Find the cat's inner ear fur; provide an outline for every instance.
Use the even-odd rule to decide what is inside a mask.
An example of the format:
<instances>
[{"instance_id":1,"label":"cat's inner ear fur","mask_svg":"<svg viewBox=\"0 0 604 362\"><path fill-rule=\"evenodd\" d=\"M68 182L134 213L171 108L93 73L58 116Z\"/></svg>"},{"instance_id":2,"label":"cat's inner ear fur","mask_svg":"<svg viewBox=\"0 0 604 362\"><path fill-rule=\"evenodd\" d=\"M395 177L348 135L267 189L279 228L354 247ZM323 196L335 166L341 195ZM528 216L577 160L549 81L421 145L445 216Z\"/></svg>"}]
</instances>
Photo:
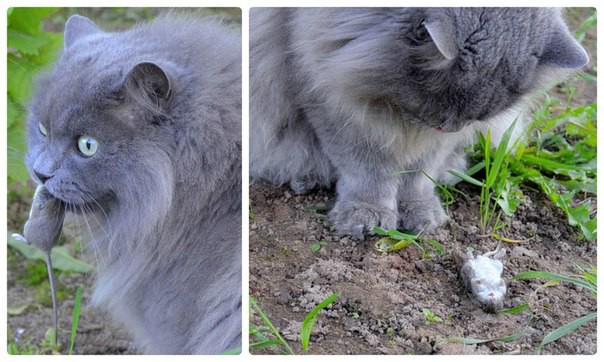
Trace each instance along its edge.
<instances>
[{"instance_id":1,"label":"cat's inner ear fur","mask_svg":"<svg viewBox=\"0 0 604 362\"><path fill-rule=\"evenodd\" d=\"M586 65L589 61L588 55L581 45L573 38L563 26L559 26L552 33L540 56L540 60L542 64L562 68L580 68Z\"/></svg>"},{"instance_id":2,"label":"cat's inner ear fur","mask_svg":"<svg viewBox=\"0 0 604 362\"><path fill-rule=\"evenodd\" d=\"M449 21L437 20L430 20L426 19L424 22L424 26L429 34L440 53L448 60L456 58L458 51L456 44L454 24Z\"/></svg>"},{"instance_id":3,"label":"cat's inner ear fur","mask_svg":"<svg viewBox=\"0 0 604 362\"><path fill-rule=\"evenodd\" d=\"M92 21L85 17L78 15L72 15L67 21L65 26L64 35L64 48L67 49L71 47L78 39L97 33L101 33L103 31L97 27Z\"/></svg>"},{"instance_id":4,"label":"cat's inner ear fur","mask_svg":"<svg viewBox=\"0 0 604 362\"><path fill-rule=\"evenodd\" d=\"M146 103L150 102L154 106L164 109L168 103L172 94L172 90L169 77L165 71L159 66L150 62L143 62L134 66L126 76L125 85L127 93L138 98L142 97L141 101Z\"/></svg>"}]
</instances>

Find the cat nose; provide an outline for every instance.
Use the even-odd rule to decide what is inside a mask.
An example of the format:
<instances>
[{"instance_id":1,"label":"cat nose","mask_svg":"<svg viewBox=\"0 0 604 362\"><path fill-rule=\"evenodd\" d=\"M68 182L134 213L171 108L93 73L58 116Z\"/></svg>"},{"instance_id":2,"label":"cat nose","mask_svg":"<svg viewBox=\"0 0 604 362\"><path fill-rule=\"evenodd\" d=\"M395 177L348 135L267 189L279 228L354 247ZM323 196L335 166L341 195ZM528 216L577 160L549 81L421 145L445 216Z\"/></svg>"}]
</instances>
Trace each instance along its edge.
<instances>
[{"instance_id":1,"label":"cat nose","mask_svg":"<svg viewBox=\"0 0 604 362\"><path fill-rule=\"evenodd\" d=\"M35 170L34 171L34 172L36 176L41 182L41 183L45 183L46 181L52 177L52 175L47 175L42 173Z\"/></svg>"}]
</instances>

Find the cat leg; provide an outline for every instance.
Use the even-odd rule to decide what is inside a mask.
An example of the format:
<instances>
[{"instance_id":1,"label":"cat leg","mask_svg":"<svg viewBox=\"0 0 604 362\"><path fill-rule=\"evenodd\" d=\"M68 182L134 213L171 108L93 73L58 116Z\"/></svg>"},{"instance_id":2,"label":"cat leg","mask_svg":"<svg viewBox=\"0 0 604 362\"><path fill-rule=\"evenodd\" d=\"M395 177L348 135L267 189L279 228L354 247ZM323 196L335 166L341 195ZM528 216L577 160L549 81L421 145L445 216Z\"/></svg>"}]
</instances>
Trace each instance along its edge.
<instances>
[{"instance_id":1,"label":"cat leg","mask_svg":"<svg viewBox=\"0 0 604 362\"><path fill-rule=\"evenodd\" d=\"M417 233L421 231L431 231L445 223L449 219L443 208L440 200L434 192L435 185L430 179L421 173L414 173L408 174L401 181L398 198L398 209L400 221L399 227L404 230L409 230Z\"/></svg>"},{"instance_id":2,"label":"cat leg","mask_svg":"<svg viewBox=\"0 0 604 362\"><path fill-rule=\"evenodd\" d=\"M383 147L378 140L373 140L366 135L366 130L354 124L350 123L345 126L333 120L326 121L324 117L322 123L313 123L318 129L316 133L320 139L324 154L328 155L337 175L337 181L336 185L337 197L336 202L329 216L339 234L349 234L359 239L363 239L365 233L371 233L374 225L385 229L392 229L396 227L397 219L396 194L399 175L394 175L399 168L391 150Z\"/></svg>"},{"instance_id":3,"label":"cat leg","mask_svg":"<svg viewBox=\"0 0 604 362\"><path fill-rule=\"evenodd\" d=\"M395 198L396 192L396 182L377 181L372 177L368 177L372 172L368 172L359 179L356 174L342 174L337 183L337 201L329 215L338 233L351 235L358 239L364 239L364 234L371 233L374 226L387 230L396 228L397 222L397 215Z\"/></svg>"}]
</instances>

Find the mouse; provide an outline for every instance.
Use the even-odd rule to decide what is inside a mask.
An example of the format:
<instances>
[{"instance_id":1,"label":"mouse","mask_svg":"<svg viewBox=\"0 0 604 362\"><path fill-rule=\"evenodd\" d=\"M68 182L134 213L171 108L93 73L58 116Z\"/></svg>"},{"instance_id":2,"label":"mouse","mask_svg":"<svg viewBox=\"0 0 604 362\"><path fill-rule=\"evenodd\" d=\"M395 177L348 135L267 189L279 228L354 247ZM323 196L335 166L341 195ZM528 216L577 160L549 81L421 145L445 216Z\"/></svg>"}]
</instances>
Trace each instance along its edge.
<instances>
[{"instance_id":1,"label":"mouse","mask_svg":"<svg viewBox=\"0 0 604 362\"><path fill-rule=\"evenodd\" d=\"M53 322L55 334L54 343L56 345L58 341L58 309L56 297L56 291L54 274L52 265L51 254L52 247L56 244L61 234L66 211L66 205L60 200L54 197L44 185L39 185L35 191L28 219L24 226L23 235L16 233L12 235L15 239L36 247L44 252L46 265L49 278L53 310Z\"/></svg>"},{"instance_id":2,"label":"mouse","mask_svg":"<svg viewBox=\"0 0 604 362\"><path fill-rule=\"evenodd\" d=\"M505 249L499 246L493 251L487 252L481 255L474 256L472 250L468 250L465 254L458 252L453 254L455 260L459 268L459 274L465 287L473 296L475 300L485 312L494 313L503 307L503 303L507 290L505 281L502 277L503 268L503 264L502 260L506 253Z\"/></svg>"}]
</instances>

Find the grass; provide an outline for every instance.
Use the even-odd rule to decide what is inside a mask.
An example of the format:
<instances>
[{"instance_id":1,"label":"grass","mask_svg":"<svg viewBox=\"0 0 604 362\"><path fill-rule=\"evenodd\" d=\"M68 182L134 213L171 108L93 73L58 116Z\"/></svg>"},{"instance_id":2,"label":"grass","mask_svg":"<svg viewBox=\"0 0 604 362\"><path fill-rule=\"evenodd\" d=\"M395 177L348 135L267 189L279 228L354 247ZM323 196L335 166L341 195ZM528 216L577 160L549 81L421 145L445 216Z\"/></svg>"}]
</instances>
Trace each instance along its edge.
<instances>
[{"instance_id":1,"label":"grass","mask_svg":"<svg viewBox=\"0 0 604 362\"><path fill-rule=\"evenodd\" d=\"M254 312L258 314L263 322L265 326L258 326L250 322L249 328L250 344L250 351L253 350L265 349L270 347L279 354L286 354L291 355L295 354L292 348L281 335L277 329L266 315L261 309L254 298L250 296L250 318ZM300 333L301 348L304 353L308 353L311 333L318 317L318 313L336 300L339 296L334 293L326 298L311 310L306 316L302 323Z\"/></svg>"},{"instance_id":2,"label":"grass","mask_svg":"<svg viewBox=\"0 0 604 362\"><path fill-rule=\"evenodd\" d=\"M443 319L429 310L425 308L422 309L422 314L423 314L426 320L426 324L434 324L438 323L443 322Z\"/></svg>"},{"instance_id":3,"label":"grass","mask_svg":"<svg viewBox=\"0 0 604 362\"><path fill-rule=\"evenodd\" d=\"M378 227L373 227L373 232L382 237L374 244L374 249L379 252L393 252L407 247L413 245L420 250L422 260L427 260L431 259L435 256L441 256L447 254L444 246L433 239L421 236L421 232L416 235L403 232L396 230L384 230Z\"/></svg>"},{"instance_id":4,"label":"grass","mask_svg":"<svg viewBox=\"0 0 604 362\"><path fill-rule=\"evenodd\" d=\"M597 270L595 266L579 263L575 266L579 270L580 274L569 276L562 275L554 273L539 271L531 271L518 274L513 277L513 280L540 279L546 280L545 286L552 286L557 285L561 282L571 283L579 286L590 292L593 297L593 308L597 309L596 301L597 295ZM585 324L597 318L597 312L594 311L568 322L545 335L535 350L535 354L540 354L542 349L545 345L553 342L571 333ZM527 307L530 307L529 303L526 303Z\"/></svg>"}]
</instances>

